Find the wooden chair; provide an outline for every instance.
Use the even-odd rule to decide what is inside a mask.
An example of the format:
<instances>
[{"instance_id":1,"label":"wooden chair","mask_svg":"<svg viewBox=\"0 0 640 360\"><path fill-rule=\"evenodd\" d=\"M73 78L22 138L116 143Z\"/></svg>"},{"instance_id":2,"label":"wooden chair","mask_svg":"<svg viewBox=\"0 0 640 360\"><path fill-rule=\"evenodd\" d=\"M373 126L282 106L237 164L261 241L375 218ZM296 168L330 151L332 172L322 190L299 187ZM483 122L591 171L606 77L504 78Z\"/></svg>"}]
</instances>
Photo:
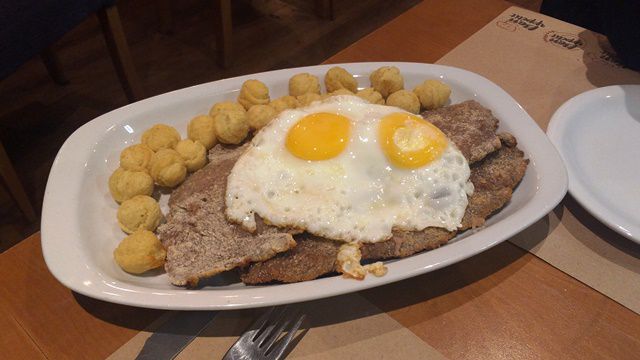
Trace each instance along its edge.
<instances>
[{"instance_id":1,"label":"wooden chair","mask_svg":"<svg viewBox=\"0 0 640 360\"><path fill-rule=\"evenodd\" d=\"M51 78L58 84L68 83L56 54L51 49L51 45L89 16L95 13L98 17L116 71L128 100L132 102L144 98L144 93L133 64L116 5L114 0L22 0L0 2L0 57L0 80L12 74L23 64L39 54ZM2 144L0 142L0 176L21 210L30 221L35 221L37 216Z\"/></svg>"},{"instance_id":2,"label":"wooden chair","mask_svg":"<svg viewBox=\"0 0 640 360\"><path fill-rule=\"evenodd\" d=\"M217 62L221 67L226 68L230 66L233 58L232 25L232 9L231 0L213 0L213 6L215 14L214 28L217 47ZM159 0L157 7L158 14L161 25L161 31L165 33L170 33L173 29L172 11L171 9L170 0ZM334 4L333 0L315 0L315 8L317 16L324 19L334 20Z\"/></svg>"},{"instance_id":3,"label":"wooden chair","mask_svg":"<svg viewBox=\"0 0 640 360\"><path fill-rule=\"evenodd\" d=\"M333 20L335 19L334 6L334 0L315 0L315 4L316 12L317 16L324 19Z\"/></svg>"},{"instance_id":4,"label":"wooden chair","mask_svg":"<svg viewBox=\"0 0 640 360\"><path fill-rule=\"evenodd\" d=\"M1 142L0 143L0 176L3 180L10 194L16 202L19 208L30 222L34 222L37 218L36 214L22 185Z\"/></svg>"},{"instance_id":5,"label":"wooden chair","mask_svg":"<svg viewBox=\"0 0 640 360\"><path fill-rule=\"evenodd\" d=\"M231 0L213 0L213 7L215 15L214 23L214 27L217 49L217 62L221 67L226 68L231 65L233 55L232 42L232 23ZM170 0L159 0L156 7L160 23L161 32L165 33L169 33L173 32L173 20Z\"/></svg>"},{"instance_id":6,"label":"wooden chair","mask_svg":"<svg viewBox=\"0 0 640 360\"><path fill-rule=\"evenodd\" d=\"M101 25L102 29L114 66L126 95L130 102L138 101L144 98L144 92L133 63L127 42L124 30L121 23L117 7L115 5L103 8L97 11L97 15Z\"/></svg>"}]
</instances>

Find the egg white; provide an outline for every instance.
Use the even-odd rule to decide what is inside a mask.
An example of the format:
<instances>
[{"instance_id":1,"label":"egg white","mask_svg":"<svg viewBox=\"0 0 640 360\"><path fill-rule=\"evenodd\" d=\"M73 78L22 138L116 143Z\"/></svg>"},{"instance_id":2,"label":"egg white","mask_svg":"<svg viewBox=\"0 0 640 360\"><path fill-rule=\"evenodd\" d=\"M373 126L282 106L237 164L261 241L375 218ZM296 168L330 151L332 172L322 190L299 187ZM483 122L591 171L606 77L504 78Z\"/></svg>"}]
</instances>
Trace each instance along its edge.
<instances>
[{"instance_id":1,"label":"egg white","mask_svg":"<svg viewBox=\"0 0 640 360\"><path fill-rule=\"evenodd\" d=\"M254 213L276 226L299 228L323 237L350 242L375 242L390 239L393 230L420 231L427 227L441 227L451 231L459 227L468 202L467 197L473 190L468 162L451 141L440 158L423 167L415 169L401 169L389 164L378 142L378 126L381 119L388 114L405 111L395 107L370 104L356 96L334 96L323 102L316 102L305 108L285 111L255 135L250 146L237 162L228 178L226 198L226 213L229 220L239 223L251 231L256 228ZM285 139L290 128L303 116L319 112L337 113L351 119L351 135L346 149L337 157L320 161L306 161L292 155L285 147Z\"/></svg>"}]
</instances>

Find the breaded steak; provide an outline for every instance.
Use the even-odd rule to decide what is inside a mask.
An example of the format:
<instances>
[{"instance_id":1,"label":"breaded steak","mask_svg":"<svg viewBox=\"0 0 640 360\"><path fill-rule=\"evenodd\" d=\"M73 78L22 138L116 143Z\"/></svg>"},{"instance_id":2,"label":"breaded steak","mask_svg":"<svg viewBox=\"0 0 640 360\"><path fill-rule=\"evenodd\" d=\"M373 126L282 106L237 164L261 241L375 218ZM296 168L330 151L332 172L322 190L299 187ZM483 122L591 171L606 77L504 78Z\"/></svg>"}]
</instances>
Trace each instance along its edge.
<instances>
[{"instance_id":1,"label":"breaded steak","mask_svg":"<svg viewBox=\"0 0 640 360\"><path fill-rule=\"evenodd\" d=\"M159 236L167 250L167 261L165 267L173 285L193 285L201 278L214 275L220 272L241 267L241 280L249 285L275 281L294 282L310 280L335 271L338 249L342 243L303 233L267 226L257 216L258 230L252 234L227 221L224 210L225 204L226 180L235 163L246 147L226 148L219 145L210 151L210 163L187 179L171 196L167 222L158 229ZM486 218L509 201L513 189L523 177L527 164L523 153L516 146L515 138L508 134L496 134L498 121L491 112L474 101L469 101L424 113L426 117L443 131L459 148L471 164L471 177L475 190L468 203L460 230L481 226ZM418 232L394 231L391 240L361 246L363 260L375 260L404 257L443 245L453 238L457 233L433 227Z\"/></svg>"},{"instance_id":2,"label":"breaded steak","mask_svg":"<svg viewBox=\"0 0 640 360\"><path fill-rule=\"evenodd\" d=\"M170 199L170 210L167 216L167 222L158 228L158 236L167 250L165 269L173 285L196 285L199 279L254 262L266 260L296 245L291 234L284 230L262 224L254 234L247 232L238 225L227 222L224 212L226 184L226 180L237 159L243 152L245 148L226 149L219 145L211 150L211 161L207 166L194 174L179 188L175 190Z\"/></svg>"},{"instance_id":3,"label":"breaded steak","mask_svg":"<svg viewBox=\"0 0 640 360\"><path fill-rule=\"evenodd\" d=\"M487 217L504 206L510 199L514 188L524 175L528 161L524 158L524 154L511 143L513 147L505 146L471 167L471 180L476 188L473 195L469 197L469 202L463 218L461 231L482 225ZM295 249L282 253L267 261L252 264L241 272L241 280L249 285L276 281L281 282L294 282L308 280L335 271L335 260L341 243L316 237L301 239L296 238L298 245ZM433 249L445 244L455 236L457 232L450 232L442 228L429 227L420 232L394 231L392 238L383 242L363 244L361 248L362 258L366 260L375 260L406 257L421 251Z\"/></svg>"},{"instance_id":4,"label":"breaded steak","mask_svg":"<svg viewBox=\"0 0 640 360\"><path fill-rule=\"evenodd\" d=\"M474 100L470 100L464 102L425 112L421 114L425 119L432 123L445 133L450 140L453 141L463 154L470 164L474 163L482 159L488 154L493 152L501 147L501 143L499 137L495 134L498 127L498 119L494 117L490 110L484 107Z\"/></svg>"},{"instance_id":5,"label":"breaded steak","mask_svg":"<svg viewBox=\"0 0 640 360\"><path fill-rule=\"evenodd\" d=\"M266 261L254 263L249 267L241 270L241 280L247 284L256 284L276 281L288 283L312 280L325 274L333 272L336 267L336 259L341 242L327 239L306 233L294 236L297 246Z\"/></svg>"}]
</instances>

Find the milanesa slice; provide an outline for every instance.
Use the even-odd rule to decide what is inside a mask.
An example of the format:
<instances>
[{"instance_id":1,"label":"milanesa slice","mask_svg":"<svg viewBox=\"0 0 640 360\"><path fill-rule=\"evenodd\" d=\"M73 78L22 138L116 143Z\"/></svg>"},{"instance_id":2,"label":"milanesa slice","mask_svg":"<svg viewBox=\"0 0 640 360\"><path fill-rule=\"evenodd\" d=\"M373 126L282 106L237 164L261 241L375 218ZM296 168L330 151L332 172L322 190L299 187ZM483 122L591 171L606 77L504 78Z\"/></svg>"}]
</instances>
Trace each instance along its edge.
<instances>
[{"instance_id":1,"label":"milanesa slice","mask_svg":"<svg viewBox=\"0 0 640 360\"><path fill-rule=\"evenodd\" d=\"M264 261L295 246L291 232L260 223L256 232L252 234L242 229L241 226L229 223L226 219L224 210L225 202L226 180L237 159L244 151L245 147L225 148L219 145L210 151L210 163L205 167L191 176L185 183L175 190L170 199L170 210L167 216L167 222L158 228L158 235L167 251L165 269L173 285L186 285L195 286L200 279L253 262Z\"/></svg>"},{"instance_id":2,"label":"milanesa slice","mask_svg":"<svg viewBox=\"0 0 640 360\"><path fill-rule=\"evenodd\" d=\"M425 112L420 115L432 123L445 133L449 139L453 141L471 165L488 155L501 147L501 142L496 133L498 126L498 119L494 117L491 111L472 99L464 102Z\"/></svg>"},{"instance_id":3,"label":"milanesa slice","mask_svg":"<svg viewBox=\"0 0 640 360\"><path fill-rule=\"evenodd\" d=\"M502 147L471 167L471 179L475 187L474 194L470 197L460 231L482 225L487 217L502 207L510 200L513 188L517 185L524 175L528 162L524 157L524 153L516 147L515 139L511 135L505 134L499 138L504 138ZM296 237L297 247L289 251L280 254L266 261L252 264L241 273L241 280L247 284L267 283L272 281L293 282L310 280L335 271L336 265L335 260L341 243L313 236ZM451 232L441 228L428 228L420 232L395 231L391 240L372 244L363 244L361 249L363 260L375 260L406 257L421 251L433 249L446 243L455 236L457 232Z\"/></svg>"}]
</instances>

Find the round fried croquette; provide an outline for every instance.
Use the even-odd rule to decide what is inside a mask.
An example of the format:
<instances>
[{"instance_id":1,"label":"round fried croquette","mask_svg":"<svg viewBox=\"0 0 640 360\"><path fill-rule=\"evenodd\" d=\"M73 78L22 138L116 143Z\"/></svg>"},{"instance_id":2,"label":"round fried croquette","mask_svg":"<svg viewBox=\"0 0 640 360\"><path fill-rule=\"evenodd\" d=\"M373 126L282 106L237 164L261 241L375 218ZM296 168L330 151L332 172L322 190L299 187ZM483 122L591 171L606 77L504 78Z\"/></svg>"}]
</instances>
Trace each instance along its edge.
<instances>
[{"instance_id":1,"label":"round fried croquette","mask_svg":"<svg viewBox=\"0 0 640 360\"><path fill-rule=\"evenodd\" d=\"M247 113L247 117L250 128L255 131L260 129L270 122L277 114L276 110L272 106L268 105L253 105Z\"/></svg>"},{"instance_id":2,"label":"round fried croquette","mask_svg":"<svg viewBox=\"0 0 640 360\"><path fill-rule=\"evenodd\" d=\"M151 231L145 230L138 230L122 240L114 251L114 258L117 264L125 271L134 274L140 274L152 269L157 268L163 265L166 257L166 251L159 240Z\"/></svg>"},{"instance_id":3,"label":"round fried croquette","mask_svg":"<svg viewBox=\"0 0 640 360\"><path fill-rule=\"evenodd\" d=\"M297 74L290 78L288 85L289 91L289 95L296 97L302 95L309 93L320 94L320 86L319 79L315 76L308 73L300 73L302 74Z\"/></svg>"},{"instance_id":4,"label":"round fried croquette","mask_svg":"<svg viewBox=\"0 0 640 360\"><path fill-rule=\"evenodd\" d=\"M252 79L244 82L242 86L239 94L237 99L238 103L242 105L245 110L249 110L253 105L267 105L270 101L269 90L267 86L259 80Z\"/></svg>"},{"instance_id":5,"label":"round fried croquette","mask_svg":"<svg viewBox=\"0 0 640 360\"><path fill-rule=\"evenodd\" d=\"M214 116L219 112L234 111L246 112L246 109L240 104L236 102L230 101L223 101L225 102L220 102L213 105L209 111L209 115L213 117Z\"/></svg>"},{"instance_id":6,"label":"round fried croquette","mask_svg":"<svg viewBox=\"0 0 640 360\"><path fill-rule=\"evenodd\" d=\"M421 84L415 87L413 91L418 97L423 109L430 110L444 106L450 97L451 91L450 87L446 84L437 80L432 79L425 81Z\"/></svg>"},{"instance_id":7,"label":"round fried croquette","mask_svg":"<svg viewBox=\"0 0 640 360\"><path fill-rule=\"evenodd\" d=\"M157 124L142 133L141 142L149 147L152 151L157 151L161 149L172 149L175 145L181 139L180 135L176 129L168 125L162 124Z\"/></svg>"},{"instance_id":8,"label":"round fried croquette","mask_svg":"<svg viewBox=\"0 0 640 360\"><path fill-rule=\"evenodd\" d=\"M152 197L145 195L138 195L121 203L117 213L117 218L119 226L125 233L130 234L138 230L145 230L154 231L160 223L162 219L162 214L158 202Z\"/></svg>"},{"instance_id":9,"label":"round fried croquette","mask_svg":"<svg viewBox=\"0 0 640 360\"><path fill-rule=\"evenodd\" d=\"M416 114L420 113L420 102L417 96L414 92L407 90L399 90L389 95L386 101L387 105L401 108L409 112Z\"/></svg>"},{"instance_id":10,"label":"round fried croquette","mask_svg":"<svg viewBox=\"0 0 640 360\"><path fill-rule=\"evenodd\" d=\"M247 137L249 130L249 126L246 112L234 111L218 112L214 117L215 130L219 141L225 144L239 144Z\"/></svg>"},{"instance_id":11,"label":"round fried croquette","mask_svg":"<svg viewBox=\"0 0 640 360\"><path fill-rule=\"evenodd\" d=\"M116 202L121 203L137 195L151 195L154 187L152 177L147 173L143 171L135 171L118 168L114 172L110 177L108 183L110 192L113 198Z\"/></svg>"},{"instance_id":12,"label":"round fried croquette","mask_svg":"<svg viewBox=\"0 0 640 360\"><path fill-rule=\"evenodd\" d=\"M385 105L385 101L384 99L380 93L374 89L370 87L371 88L366 88L361 90L356 93L356 97L357 96L373 104Z\"/></svg>"},{"instance_id":13,"label":"round fried croquette","mask_svg":"<svg viewBox=\"0 0 640 360\"><path fill-rule=\"evenodd\" d=\"M209 115L198 115L192 119L189 123L187 128L187 132L188 138L201 144L208 150L212 148L217 142L215 131L215 127L213 118Z\"/></svg>"},{"instance_id":14,"label":"round fried croquette","mask_svg":"<svg viewBox=\"0 0 640 360\"><path fill-rule=\"evenodd\" d=\"M179 153L172 149L162 149L155 153L151 160L150 171L151 176L157 185L168 187L175 187L184 181L187 173L187 169L184 161Z\"/></svg>"},{"instance_id":15,"label":"round fried croquette","mask_svg":"<svg viewBox=\"0 0 640 360\"><path fill-rule=\"evenodd\" d=\"M303 107L307 106L316 101L321 101L322 99L322 95L314 93L307 93L296 97L297 100L300 107Z\"/></svg>"},{"instance_id":16,"label":"round fried croquette","mask_svg":"<svg viewBox=\"0 0 640 360\"><path fill-rule=\"evenodd\" d=\"M298 102L296 98L292 96L288 95L289 96L283 96L279 98L272 101L269 105L273 107L276 111L278 114L283 111L287 109L294 109L298 107Z\"/></svg>"},{"instance_id":17,"label":"round fried croquette","mask_svg":"<svg viewBox=\"0 0 640 360\"><path fill-rule=\"evenodd\" d=\"M123 150L120 155L120 167L127 170L138 171L143 171L148 172L151 158L154 152L147 145L143 144L136 144L128 147Z\"/></svg>"},{"instance_id":18,"label":"round fried croquette","mask_svg":"<svg viewBox=\"0 0 640 360\"><path fill-rule=\"evenodd\" d=\"M398 68L394 66L383 66L370 74L370 78L371 86L377 91L386 99L391 94L404 88L404 80Z\"/></svg>"},{"instance_id":19,"label":"round fried croquette","mask_svg":"<svg viewBox=\"0 0 640 360\"><path fill-rule=\"evenodd\" d=\"M325 75L324 81L327 93L331 93L337 90L342 89L346 89L354 93L357 91L357 80L348 71L341 67L336 66L329 69Z\"/></svg>"},{"instance_id":20,"label":"round fried croquette","mask_svg":"<svg viewBox=\"0 0 640 360\"><path fill-rule=\"evenodd\" d=\"M207 159L207 150L201 143L188 139L186 139L179 142L175 147L175 151L178 152L184 161L186 167L189 172L194 172L198 170L203 167L206 163Z\"/></svg>"}]
</instances>

